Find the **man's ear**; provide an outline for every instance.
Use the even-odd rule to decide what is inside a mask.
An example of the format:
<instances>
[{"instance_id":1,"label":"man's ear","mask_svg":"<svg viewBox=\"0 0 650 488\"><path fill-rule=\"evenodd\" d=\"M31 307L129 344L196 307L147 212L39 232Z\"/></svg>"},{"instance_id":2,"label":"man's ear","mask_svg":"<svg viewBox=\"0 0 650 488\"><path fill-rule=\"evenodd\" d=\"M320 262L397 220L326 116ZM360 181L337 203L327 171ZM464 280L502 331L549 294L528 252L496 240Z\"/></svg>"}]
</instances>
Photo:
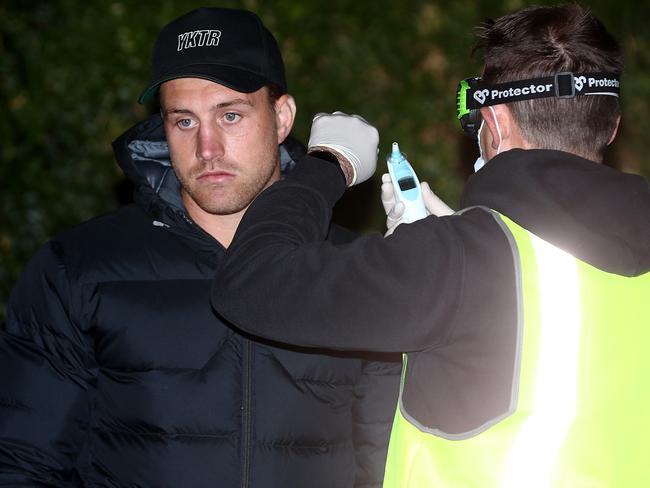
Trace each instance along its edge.
<instances>
[{"instance_id":1,"label":"man's ear","mask_svg":"<svg viewBox=\"0 0 650 488\"><path fill-rule=\"evenodd\" d=\"M499 104L491 107L484 107L480 109L482 117L485 121L485 126L488 130L489 138L485 140L487 145L495 150L501 145L501 152L515 148L529 148L529 144L524 140L508 106L504 104Z\"/></svg>"},{"instance_id":2,"label":"man's ear","mask_svg":"<svg viewBox=\"0 0 650 488\"><path fill-rule=\"evenodd\" d=\"M490 137L485 141L492 149L496 150L500 143L503 148L503 142L510 136L510 123L509 121L512 117L510 112L504 104L500 104L489 107L484 107L480 109L482 118L484 119L485 123L484 129L487 128Z\"/></svg>"},{"instance_id":3,"label":"man's ear","mask_svg":"<svg viewBox=\"0 0 650 488\"><path fill-rule=\"evenodd\" d=\"M296 106L294 98L288 94L284 94L275 101L275 114L278 142L280 145L290 133L295 120L296 110Z\"/></svg>"},{"instance_id":4,"label":"man's ear","mask_svg":"<svg viewBox=\"0 0 650 488\"><path fill-rule=\"evenodd\" d=\"M620 114L616 119L616 123L611 135L610 139L607 144L608 145L612 144L615 139L617 135L620 124L621 118Z\"/></svg>"}]
</instances>

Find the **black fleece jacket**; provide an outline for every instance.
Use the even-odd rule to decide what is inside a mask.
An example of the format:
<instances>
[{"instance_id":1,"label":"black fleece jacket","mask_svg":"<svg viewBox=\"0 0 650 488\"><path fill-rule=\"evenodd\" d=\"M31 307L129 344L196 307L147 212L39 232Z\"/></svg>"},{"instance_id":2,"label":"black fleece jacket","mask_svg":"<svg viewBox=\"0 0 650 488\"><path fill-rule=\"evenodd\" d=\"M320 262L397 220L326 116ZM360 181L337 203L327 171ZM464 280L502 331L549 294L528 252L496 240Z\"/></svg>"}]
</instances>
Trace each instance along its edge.
<instances>
[{"instance_id":1,"label":"black fleece jacket","mask_svg":"<svg viewBox=\"0 0 650 488\"><path fill-rule=\"evenodd\" d=\"M546 240L602 270L626 276L636 276L650 270L650 191L643 177L623 173L565 152L542 150L511 150L492 159L484 168L470 178L462 198L463 213L441 218L433 216L400 227L387 239L376 233L340 246L323 241L334 203L345 190L336 167L309 157L302 161L291 178L270 187L248 209L212 288L212 303L220 313L246 332L301 346L409 352L409 387L403 394L408 411L425 425L454 425L456 418L443 398L460 382L471 385L461 403L477 415L491 415L503 409L511 387L517 307L513 254L505 234L494 215L478 205L494 209ZM255 296L258 304L253 310L245 305L248 298ZM260 317L268 318L263 329L259 324ZM275 293L281 283L285 284L280 294ZM482 405L481 412L471 406Z\"/></svg>"}]
</instances>

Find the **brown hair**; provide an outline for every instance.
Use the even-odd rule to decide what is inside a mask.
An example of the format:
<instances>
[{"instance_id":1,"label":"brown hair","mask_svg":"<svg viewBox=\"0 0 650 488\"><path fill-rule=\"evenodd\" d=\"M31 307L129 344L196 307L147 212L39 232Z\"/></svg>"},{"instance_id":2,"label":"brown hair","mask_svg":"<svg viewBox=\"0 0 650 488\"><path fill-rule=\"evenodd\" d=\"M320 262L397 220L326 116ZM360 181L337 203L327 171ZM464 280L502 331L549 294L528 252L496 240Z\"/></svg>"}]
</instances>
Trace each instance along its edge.
<instances>
[{"instance_id":1,"label":"brown hair","mask_svg":"<svg viewBox=\"0 0 650 488\"><path fill-rule=\"evenodd\" d=\"M270 83L266 85L267 91L268 100L272 108L274 108L277 101L285 92L282 88L274 84Z\"/></svg>"},{"instance_id":2,"label":"brown hair","mask_svg":"<svg viewBox=\"0 0 650 488\"><path fill-rule=\"evenodd\" d=\"M587 9L575 4L552 6L533 6L485 23L481 29L475 50L483 51L484 63L483 79L485 83L493 84L552 75L562 72L606 72L620 77L623 70L623 57L620 45L607 31L600 21ZM600 161L616 125L620 110L618 97L610 96L588 95L570 99L546 98L513 102L508 104L514 119L526 140L537 148L564 150L594 160Z\"/></svg>"}]
</instances>

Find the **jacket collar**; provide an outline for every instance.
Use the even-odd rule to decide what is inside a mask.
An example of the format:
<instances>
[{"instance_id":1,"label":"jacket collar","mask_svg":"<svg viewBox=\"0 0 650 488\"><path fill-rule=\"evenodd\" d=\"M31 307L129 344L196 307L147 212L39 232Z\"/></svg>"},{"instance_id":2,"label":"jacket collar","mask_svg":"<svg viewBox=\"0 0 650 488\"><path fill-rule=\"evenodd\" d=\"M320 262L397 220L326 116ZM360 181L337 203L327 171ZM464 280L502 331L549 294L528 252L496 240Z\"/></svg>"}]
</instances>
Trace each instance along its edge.
<instances>
[{"instance_id":1,"label":"jacket collar","mask_svg":"<svg viewBox=\"0 0 650 488\"><path fill-rule=\"evenodd\" d=\"M650 270L650 190L645 179L638 175L627 174L566 152L549 150L527 150L515 149L498 155L469 179L461 200L461 206L485 205L509 217L523 227L580 259L602 270L626 276L635 276Z\"/></svg>"}]
</instances>

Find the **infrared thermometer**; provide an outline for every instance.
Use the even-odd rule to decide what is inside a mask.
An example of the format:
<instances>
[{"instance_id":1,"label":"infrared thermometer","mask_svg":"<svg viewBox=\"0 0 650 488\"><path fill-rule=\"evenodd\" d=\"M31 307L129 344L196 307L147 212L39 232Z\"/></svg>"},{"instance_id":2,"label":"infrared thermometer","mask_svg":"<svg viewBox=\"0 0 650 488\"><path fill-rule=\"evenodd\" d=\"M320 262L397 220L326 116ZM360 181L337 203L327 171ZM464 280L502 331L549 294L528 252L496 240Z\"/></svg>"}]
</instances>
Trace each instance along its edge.
<instances>
[{"instance_id":1,"label":"infrared thermometer","mask_svg":"<svg viewBox=\"0 0 650 488\"><path fill-rule=\"evenodd\" d=\"M405 208L402 220L406 224L426 217L428 213L424 204L419 180L415 172L403 153L400 150L397 142L392 142L392 152L387 159L387 165L390 177L394 188L395 198L403 203Z\"/></svg>"}]
</instances>

